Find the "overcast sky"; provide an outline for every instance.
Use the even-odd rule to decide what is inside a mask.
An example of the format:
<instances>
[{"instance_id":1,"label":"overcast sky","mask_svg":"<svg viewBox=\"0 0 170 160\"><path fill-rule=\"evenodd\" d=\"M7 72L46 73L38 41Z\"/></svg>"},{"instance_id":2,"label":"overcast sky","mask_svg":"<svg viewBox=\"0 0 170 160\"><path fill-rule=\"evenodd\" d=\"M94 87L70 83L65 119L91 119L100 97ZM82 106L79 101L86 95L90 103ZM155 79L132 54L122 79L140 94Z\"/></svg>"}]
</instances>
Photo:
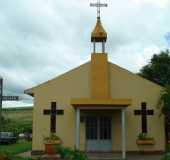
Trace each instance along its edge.
<instances>
[{"instance_id":1,"label":"overcast sky","mask_svg":"<svg viewBox=\"0 0 170 160\"><path fill-rule=\"evenodd\" d=\"M19 102L4 102L3 107L10 107L31 105L32 101L31 97L23 94L24 90L57 76L89 60L92 49L90 41L90 34L96 22L96 9L89 7L90 2L95 2L95 0L10 0L0 0L0 74L4 79L4 95L18 95L24 98ZM148 63L151 57L155 53L159 53L159 51L168 48L168 41L170 30L170 0L101 0L101 2L108 2L108 8L102 8L101 19L104 27L108 34L107 49L110 61L135 73L144 65Z\"/></svg>"}]
</instances>

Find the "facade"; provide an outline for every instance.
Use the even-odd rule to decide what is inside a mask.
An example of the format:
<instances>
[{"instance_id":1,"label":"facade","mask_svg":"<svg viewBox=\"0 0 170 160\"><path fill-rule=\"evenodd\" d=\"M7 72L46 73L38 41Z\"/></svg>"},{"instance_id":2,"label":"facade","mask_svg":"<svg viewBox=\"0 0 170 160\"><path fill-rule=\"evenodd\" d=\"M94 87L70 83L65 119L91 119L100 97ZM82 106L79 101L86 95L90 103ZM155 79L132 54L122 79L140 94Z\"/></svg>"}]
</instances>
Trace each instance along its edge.
<instances>
[{"instance_id":1,"label":"facade","mask_svg":"<svg viewBox=\"0 0 170 160\"><path fill-rule=\"evenodd\" d=\"M58 77L25 91L25 93L34 97L33 128L33 142L32 147L33 151L44 151L43 137L49 136L50 132L55 132L62 139L64 147L65 146L78 149L85 151L91 151L95 152L99 151L108 152L122 152L122 158L126 159L126 152L143 151L159 152L164 150L165 146L164 118L159 116L160 112L158 108L156 107L163 87L156 84L128 71L108 61L107 53L105 53L105 43L107 39L107 35L102 25L99 17L98 16L95 28L92 33L91 38L94 49L90 61ZM135 142L140 132L144 132L154 137L155 144L149 145L140 145ZM50 120L50 116L52 113L51 109L56 110L55 105L55 101L57 104L57 109L60 110L61 114L54 113L56 117ZM101 53L96 53L96 43L101 43L102 47ZM141 102L143 107L146 111L141 111Z\"/></svg>"}]
</instances>

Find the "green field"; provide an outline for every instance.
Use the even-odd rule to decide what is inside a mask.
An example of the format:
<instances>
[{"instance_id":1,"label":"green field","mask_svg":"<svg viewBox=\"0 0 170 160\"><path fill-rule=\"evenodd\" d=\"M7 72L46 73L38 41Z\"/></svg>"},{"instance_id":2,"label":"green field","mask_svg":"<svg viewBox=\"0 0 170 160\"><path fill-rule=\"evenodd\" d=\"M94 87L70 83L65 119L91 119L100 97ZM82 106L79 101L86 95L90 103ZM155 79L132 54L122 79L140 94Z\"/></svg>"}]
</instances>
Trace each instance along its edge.
<instances>
[{"instance_id":1,"label":"green field","mask_svg":"<svg viewBox=\"0 0 170 160\"><path fill-rule=\"evenodd\" d=\"M7 129L2 131L11 131L13 132L18 131L18 133L22 132L24 129L28 129L32 128L32 121L33 107L25 107L21 108L3 108L2 113L3 116L7 121L5 125L5 129ZM6 145L0 145L0 155L6 154L9 155L16 155L23 152L30 150L31 150L32 142L24 140L19 140L16 144ZM14 159L16 160L29 160L26 158L20 158L18 157ZM13 159L15 158L11 158Z\"/></svg>"},{"instance_id":2,"label":"green field","mask_svg":"<svg viewBox=\"0 0 170 160\"><path fill-rule=\"evenodd\" d=\"M13 132L17 134L25 132L31 132L32 128L32 121L33 111L33 107L25 107L21 108L3 108L2 113L2 117L3 115L4 120L1 127L2 129L2 131L6 131Z\"/></svg>"},{"instance_id":3,"label":"green field","mask_svg":"<svg viewBox=\"0 0 170 160\"><path fill-rule=\"evenodd\" d=\"M32 121L33 107L23 107L21 108L3 108L2 111L2 115L6 117L4 118L6 118L16 121L22 121L20 120L25 121Z\"/></svg>"}]
</instances>

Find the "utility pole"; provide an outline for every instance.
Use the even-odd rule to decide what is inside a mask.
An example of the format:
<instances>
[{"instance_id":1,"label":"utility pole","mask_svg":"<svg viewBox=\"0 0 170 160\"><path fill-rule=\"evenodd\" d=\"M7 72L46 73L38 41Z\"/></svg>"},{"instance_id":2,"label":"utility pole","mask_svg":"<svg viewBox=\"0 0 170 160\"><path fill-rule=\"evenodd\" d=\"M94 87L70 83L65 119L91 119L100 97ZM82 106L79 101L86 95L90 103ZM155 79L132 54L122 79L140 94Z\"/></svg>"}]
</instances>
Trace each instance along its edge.
<instances>
[{"instance_id":1,"label":"utility pole","mask_svg":"<svg viewBox=\"0 0 170 160\"><path fill-rule=\"evenodd\" d=\"M3 79L0 75L0 132L2 129L2 122L3 124L2 120L3 116L2 118L2 102L5 101L19 101L19 96L4 96L3 93Z\"/></svg>"},{"instance_id":2,"label":"utility pole","mask_svg":"<svg viewBox=\"0 0 170 160\"><path fill-rule=\"evenodd\" d=\"M2 107L3 93L3 79L4 78L0 77L0 130L1 132L2 124Z\"/></svg>"}]
</instances>

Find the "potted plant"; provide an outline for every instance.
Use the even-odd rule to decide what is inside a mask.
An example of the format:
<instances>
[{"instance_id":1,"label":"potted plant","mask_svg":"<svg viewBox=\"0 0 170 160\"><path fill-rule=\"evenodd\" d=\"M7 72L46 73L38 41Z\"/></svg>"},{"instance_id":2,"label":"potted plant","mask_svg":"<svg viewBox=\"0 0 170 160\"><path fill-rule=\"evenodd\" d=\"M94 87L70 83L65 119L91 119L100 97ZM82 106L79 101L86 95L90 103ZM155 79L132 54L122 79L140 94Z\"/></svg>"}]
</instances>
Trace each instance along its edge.
<instances>
[{"instance_id":1,"label":"potted plant","mask_svg":"<svg viewBox=\"0 0 170 160\"><path fill-rule=\"evenodd\" d=\"M148 134L146 133L140 133L138 136L137 140L136 141L137 144L140 145L154 145L155 143L155 141L153 137L148 136Z\"/></svg>"},{"instance_id":2,"label":"potted plant","mask_svg":"<svg viewBox=\"0 0 170 160\"><path fill-rule=\"evenodd\" d=\"M45 137L44 139L45 149L45 153L49 155L57 154L56 147L57 145L61 145L62 141L61 140L56 134L52 133L51 133L49 137Z\"/></svg>"}]
</instances>

